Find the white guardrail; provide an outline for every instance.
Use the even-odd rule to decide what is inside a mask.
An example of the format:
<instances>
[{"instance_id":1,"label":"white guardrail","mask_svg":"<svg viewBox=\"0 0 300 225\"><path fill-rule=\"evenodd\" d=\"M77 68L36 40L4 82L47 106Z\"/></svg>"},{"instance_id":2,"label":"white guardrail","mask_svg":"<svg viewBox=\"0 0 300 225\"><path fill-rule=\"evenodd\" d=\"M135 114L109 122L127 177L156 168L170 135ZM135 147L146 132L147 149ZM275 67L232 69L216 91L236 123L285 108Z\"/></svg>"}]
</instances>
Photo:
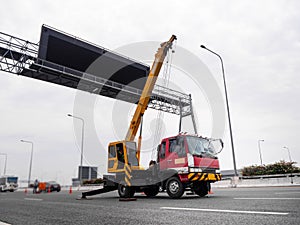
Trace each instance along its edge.
<instances>
[{"instance_id":1,"label":"white guardrail","mask_svg":"<svg viewBox=\"0 0 300 225\"><path fill-rule=\"evenodd\" d=\"M218 182L212 184L212 187L218 187L222 188L233 187L254 187L275 186L291 186L300 185L300 173L297 173L293 174L284 174L268 175L240 177L233 177L230 179L222 180Z\"/></svg>"}]
</instances>

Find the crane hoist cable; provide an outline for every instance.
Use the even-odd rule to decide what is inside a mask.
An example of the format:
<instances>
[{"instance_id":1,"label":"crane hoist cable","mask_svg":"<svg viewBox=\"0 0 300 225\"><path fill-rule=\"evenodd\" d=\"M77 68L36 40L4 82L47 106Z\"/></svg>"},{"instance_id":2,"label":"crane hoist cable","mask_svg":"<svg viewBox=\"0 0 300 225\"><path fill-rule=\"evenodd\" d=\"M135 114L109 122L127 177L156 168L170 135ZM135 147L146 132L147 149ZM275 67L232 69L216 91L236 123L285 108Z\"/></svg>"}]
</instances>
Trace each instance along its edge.
<instances>
[{"instance_id":1,"label":"crane hoist cable","mask_svg":"<svg viewBox=\"0 0 300 225\"><path fill-rule=\"evenodd\" d=\"M162 85L164 87L168 87L169 85L171 70L173 57L173 53L175 53L176 45L177 42L176 39L172 49L169 50L167 55L166 58L166 62L164 65L163 75L162 78L163 78ZM156 124L153 142L151 158L153 160L155 160L156 156L156 148L157 144L161 139L161 132L163 123L159 122L162 120L163 120L164 115L162 110L158 110L156 118ZM163 94L165 93L160 93L160 89L157 90L159 90L158 92L159 94Z\"/></svg>"}]
</instances>

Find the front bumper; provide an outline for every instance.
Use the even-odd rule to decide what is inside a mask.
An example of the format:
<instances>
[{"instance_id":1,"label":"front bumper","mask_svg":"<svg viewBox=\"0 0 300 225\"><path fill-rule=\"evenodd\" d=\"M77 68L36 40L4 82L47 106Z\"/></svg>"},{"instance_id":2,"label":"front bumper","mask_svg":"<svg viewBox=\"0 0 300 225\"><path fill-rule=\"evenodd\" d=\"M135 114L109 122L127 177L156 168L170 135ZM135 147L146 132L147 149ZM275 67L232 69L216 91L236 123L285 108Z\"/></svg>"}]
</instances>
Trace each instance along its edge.
<instances>
[{"instance_id":1,"label":"front bumper","mask_svg":"<svg viewBox=\"0 0 300 225\"><path fill-rule=\"evenodd\" d=\"M197 181L212 181L210 182L220 181L221 179L221 174L219 173L189 173L187 179L188 177L188 180L192 182Z\"/></svg>"}]
</instances>

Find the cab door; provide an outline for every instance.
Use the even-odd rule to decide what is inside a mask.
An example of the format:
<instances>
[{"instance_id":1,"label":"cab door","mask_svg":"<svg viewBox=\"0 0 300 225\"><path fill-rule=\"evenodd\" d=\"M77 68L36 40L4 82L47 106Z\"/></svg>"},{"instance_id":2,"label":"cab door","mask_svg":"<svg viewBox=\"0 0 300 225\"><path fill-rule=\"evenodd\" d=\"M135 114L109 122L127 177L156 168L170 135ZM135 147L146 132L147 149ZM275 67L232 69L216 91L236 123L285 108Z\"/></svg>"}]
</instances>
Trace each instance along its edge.
<instances>
[{"instance_id":1,"label":"cab door","mask_svg":"<svg viewBox=\"0 0 300 225\"><path fill-rule=\"evenodd\" d=\"M109 145L108 150L108 172L112 172L116 169L117 165L117 161L116 150L115 145Z\"/></svg>"},{"instance_id":2,"label":"cab door","mask_svg":"<svg viewBox=\"0 0 300 225\"><path fill-rule=\"evenodd\" d=\"M160 145L159 144L158 155L158 159L160 170L164 170L167 169L166 153L167 145L167 141L165 140L164 139Z\"/></svg>"},{"instance_id":3,"label":"cab door","mask_svg":"<svg viewBox=\"0 0 300 225\"><path fill-rule=\"evenodd\" d=\"M184 138L183 136L178 136L174 138L170 138L168 141L168 144L166 154L166 158L167 168L174 168L185 167L187 166L186 151L186 147L185 143Z\"/></svg>"},{"instance_id":4,"label":"cab door","mask_svg":"<svg viewBox=\"0 0 300 225\"><path fill-rule=\"evenodd\" d=\"M124 147L123 142L113 142L115 143L110 143L108 149L108 172L121 172L123 169L124 171L125 157L125 151Z\"/></svg>"}]
</instances>

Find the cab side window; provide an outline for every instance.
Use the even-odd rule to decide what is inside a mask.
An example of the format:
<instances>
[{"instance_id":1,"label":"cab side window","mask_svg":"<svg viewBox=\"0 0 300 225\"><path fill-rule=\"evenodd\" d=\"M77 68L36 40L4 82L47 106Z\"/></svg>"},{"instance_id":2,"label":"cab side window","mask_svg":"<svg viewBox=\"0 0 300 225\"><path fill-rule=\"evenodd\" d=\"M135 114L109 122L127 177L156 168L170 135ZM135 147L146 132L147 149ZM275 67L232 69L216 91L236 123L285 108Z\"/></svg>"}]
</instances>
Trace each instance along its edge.
<instances>
[{"instance_id":1,"label":"cab side window","mask_svg":"<svg viewBox=\"0 0 300 225\"><path fill-rule=\"evenodd\" d=\"M125 162L123 145L124 144L120 143L116 145L117 156L118 160L118 164L117 169L123 169L124 167Z\"/></svg>"},{"instance_id":2,"label":"cab side window","mask_svg":"<svg viewBox=\"0 0 300 225\"><path fill-rule=\"evenodd\" d=\"M176 152L179 157L182 157L186 155L185 147L184 142L184 138L182 137L178 137L175 139L170 139L169 142L170 146L169 150L170 154L172 152Z\"/></svg>"},{"instance_id":3,"label":"cab side window","mask_svg":"<svg viewBox=\"0 0 300 225\"><path fill-rule=\"evenodd\" d=\"M185 148L184 139L183 137L178 137L177 140L177 147L178 145L177 149L177 153L179 157L183 157L186 156L186 152Z\"/></svg>"},{"instance_id":4,"label":"cab side window","mask_svg":"<svg viewBox=\"0 0 300 225\"><path fill-rule=\"evenodd\" d=\"M176 139L169 139L169 151L170 153L175 152L176 152Z\"/></svg>"},{"instance_id":5,"label":"cab side window","mask_svg":"<svg viewBox=\"0 0 300 225\"><path fill-rule=\"evenodd\" d=\"M117 151L117 156L119 161L123 163L125 163L124 156L123 144L118 144L116 145Z\"/></svg>"},{"instance_id":6,"label":"cab side window","mask_svg":"<svg viewBox=\"0 0 300 225\"><path fill-rule=\"evenodd\" d=\"M166 150L166 142L163 142L161 145L160 152L159 153L159 157L160 159L164 159L165 158Z\"/></svg>"},{"instance_id":7,"label":"cab side window","mask_svg":"<svg viewBox=\"0 0 300 225\"><path fill-rule=\"evenodd\" d=\"M109 158L115 158L116 157L116 153L115 146L109 146Z\"/></svg>"}]
</instances>

